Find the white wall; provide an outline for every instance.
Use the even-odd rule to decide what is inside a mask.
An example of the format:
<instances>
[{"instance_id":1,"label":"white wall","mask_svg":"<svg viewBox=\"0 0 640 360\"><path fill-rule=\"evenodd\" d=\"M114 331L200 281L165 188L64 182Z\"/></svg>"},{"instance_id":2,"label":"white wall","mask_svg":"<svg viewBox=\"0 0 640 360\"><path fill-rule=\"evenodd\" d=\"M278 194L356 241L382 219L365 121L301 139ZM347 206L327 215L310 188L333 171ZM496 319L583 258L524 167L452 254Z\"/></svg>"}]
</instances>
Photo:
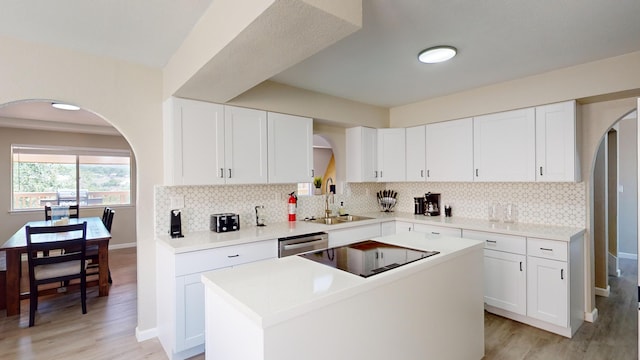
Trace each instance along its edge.
<instances>
[{"instance_id":1,"label":"white wall","mask_svg":"<svg viewBox=\"0 0 640 360\"><path fill-rule=\"evenodd\" d=\"M619 148L618 155L619 171L618 185L622 186L623 192L619 193L618 214L618 234L619 238L618 247L618 251L622 253L637 255L638 247L638 233L637 228L638 206L638 184L637 173L638 169L637 156L637 119L626 119L619 122L618 143Z\"/></svg>"},{"instance_id":2,"label":"white wall","mask_svg":"<svg viewBox=\"0 0 640 360\"><path fill-rule=\"evenodd\" d=\"M116 127L129 142L137 160L137 209L136 218L138 258L138 312L138 330L143 332L155 327L156 308L155 297L155 257L148 254L155 254L153 199L153 187L162 182L162 75L159 70L57 48L49 47L0 36L0 49L4 49L0 58L0 78L2 82L0 89L0 104L27 99L51 99L76 104L100 115Z\"/></svg>"}]
</instances>

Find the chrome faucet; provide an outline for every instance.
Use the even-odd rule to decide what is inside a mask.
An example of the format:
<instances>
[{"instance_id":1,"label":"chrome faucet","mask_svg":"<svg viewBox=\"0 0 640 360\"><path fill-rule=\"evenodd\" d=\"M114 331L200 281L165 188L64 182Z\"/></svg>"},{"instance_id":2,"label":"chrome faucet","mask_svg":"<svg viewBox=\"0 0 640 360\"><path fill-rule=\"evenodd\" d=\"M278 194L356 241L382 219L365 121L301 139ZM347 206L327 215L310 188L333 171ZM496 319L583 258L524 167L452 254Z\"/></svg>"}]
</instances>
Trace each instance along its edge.
<instances>
[{"instance_id":1,"label":"chrome faucet","mask_svg":"<svg viewBox=\"0 0 640 360\"><path fill-rule=\"evenodd\" d=\"M329 180L333 186L334 184L333 178L329 177L325 183L325 218L327 218L331 217L332 212L329 207L329 198L331 198L331 204L335 203L334 202L333 192L329 191L330 187L329 184Z\"/></svg>"}]
</instances>

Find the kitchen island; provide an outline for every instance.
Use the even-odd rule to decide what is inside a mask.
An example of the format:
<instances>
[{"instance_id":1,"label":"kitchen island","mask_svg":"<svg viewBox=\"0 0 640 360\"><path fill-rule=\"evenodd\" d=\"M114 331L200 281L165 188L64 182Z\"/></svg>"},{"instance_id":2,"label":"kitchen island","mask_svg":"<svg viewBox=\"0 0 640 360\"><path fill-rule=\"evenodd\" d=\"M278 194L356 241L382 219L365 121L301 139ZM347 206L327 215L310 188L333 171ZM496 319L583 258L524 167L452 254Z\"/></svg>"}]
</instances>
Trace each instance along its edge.
<instances>
[{"instance_id":1,"label":"kitchen island","mask_svg":"<svg viewBox=\"0 0 640 360\"><path fill-rule=\"evenodd\" d=\"M205 291L206 359L278 359L387 359L391 358L414 359L480 359L484 356L483 287L483 242L469 239L441 237L412 232L375 238L379 242L427 251L440 251L438 254L365 278L297 256L266 260L231 268L209 272L202 275Z\"/></svg>"}]
</instances>

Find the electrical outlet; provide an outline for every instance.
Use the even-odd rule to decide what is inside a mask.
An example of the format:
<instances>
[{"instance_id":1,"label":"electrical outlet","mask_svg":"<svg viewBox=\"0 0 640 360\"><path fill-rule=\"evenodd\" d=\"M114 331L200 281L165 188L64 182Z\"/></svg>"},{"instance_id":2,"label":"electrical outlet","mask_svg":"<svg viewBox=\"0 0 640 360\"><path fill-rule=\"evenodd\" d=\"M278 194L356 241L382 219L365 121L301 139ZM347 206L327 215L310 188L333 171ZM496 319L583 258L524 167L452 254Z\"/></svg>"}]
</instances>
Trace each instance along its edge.
<instances>
[{"instance_id":1,"label":"electrical outlet","mask_svg":"<svg viewBox=\"0 0 640 360\"><path fill-rule=\"evenodd\" d=\"M180 209L184 208L184 196L180 195L175 195L177 196L172 196L170 199L171 204L170 208L173 209Z\"/></svg>"}]
</instances>

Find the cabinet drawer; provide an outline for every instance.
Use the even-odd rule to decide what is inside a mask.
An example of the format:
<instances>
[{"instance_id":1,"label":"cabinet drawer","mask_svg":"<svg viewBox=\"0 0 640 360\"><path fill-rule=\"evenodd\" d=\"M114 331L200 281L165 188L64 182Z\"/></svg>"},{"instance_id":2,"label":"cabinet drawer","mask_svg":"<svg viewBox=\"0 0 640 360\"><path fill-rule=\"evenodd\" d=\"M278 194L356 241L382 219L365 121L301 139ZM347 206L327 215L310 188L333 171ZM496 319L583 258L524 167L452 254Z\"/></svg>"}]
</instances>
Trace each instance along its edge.
<instances>
[{"instance_id":1,"label":"cabinet drawer","mask_svg":"<svg viewBox=\"0 0 640 360\"><path fill-rule=\"evenodd\" d=\"M428 233L438 235L458 237L461 237L461 229L457 228L452 228L425 224L415 223L413 227L415 232Z\"/></svg>"},{"instance_id":2,"label":"cabinet drawer","mask_svg":"<svg viewBox=\"0 0 640 360\"><path fill-rule=\"evenodd\" d=\"M510 235L470 230L462 230L463 237L466 238L485 241L485 249L489 249L526 255L527 246L525 237Z\"/></svg>"},{"instance_id":3,"label":"cabinet drawer","mask_svg":"<svg viewBox=\"0 0 640 360\"><path fill-rule=\"evenodd\" d=\"M176 276L202 272L246 263L271 258L276 258L278 254L278 249L277 240L270 240L212 249L181 254L176 254Z\"/></svg>"},{"instance_id":4,"label":"cabinet drawer","mask_svg":"<svg viewBox=\"0 0 640 360\"><path fill-rule=\"evenodd\" d=\"M373 225L360 226L351 228L329 231L328 237L329 247L335 247L350 244L361 241L370 239L374 237L379 237L381 229L380 224L371 224Z\"/></svg>"},{"instance_id":5,"label":"cabinet drawer","mask_svg":"<svg viewBox=\"0 0 640 360\"><path fill-rule=\"evenodd\" d=\"M533 238L528 238L527 243L527 255L532 256L554 260L567 261L568 257L568 251L566 242L543 239Z\"/></svg>"}]
</instances>

